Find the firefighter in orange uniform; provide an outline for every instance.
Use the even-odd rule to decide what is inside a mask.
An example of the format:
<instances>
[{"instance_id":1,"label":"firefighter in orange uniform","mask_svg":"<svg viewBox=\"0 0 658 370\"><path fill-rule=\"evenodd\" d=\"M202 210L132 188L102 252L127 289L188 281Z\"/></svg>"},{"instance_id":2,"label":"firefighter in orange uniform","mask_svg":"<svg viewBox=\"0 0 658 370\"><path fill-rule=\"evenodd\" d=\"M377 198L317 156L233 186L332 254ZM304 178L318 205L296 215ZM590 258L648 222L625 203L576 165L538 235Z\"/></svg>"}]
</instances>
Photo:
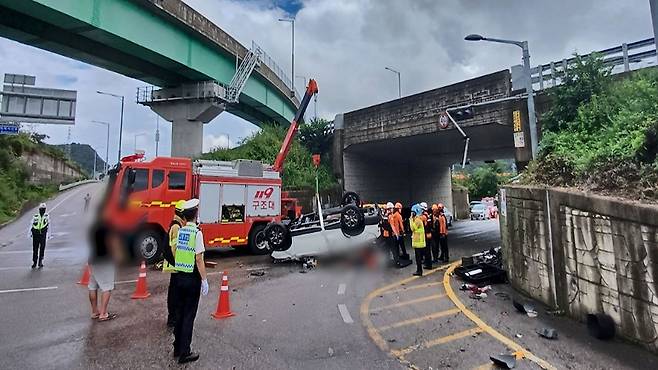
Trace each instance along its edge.
<instances>
[{"instance_id":1,"label":"firefighter in orange uniform","mask_svg":"<svg viewBox=\"0 0 658 370\"><path fill-rule=\"evenodd\" d=\"M447 235L448 237L447 218L444 212L444 205L440 203L438 205L439 214L438 217L438 244L440 245L441 255L440 259L444 262L449 262L449 257Z\"/></svg>"},{"instance_id":2,"label":"firefighter in orange uniform","mask_svg":"<svg viewBox=\"0 0 658 370\"><path fill-rule=\"evenodd\" d=\"M399 267L399 254L397 251L396 241L393 230L391 222L391 217L393 213L394 205L389 201L386 205L383 216L381 219L380 224L381 235L384 240L387 253L391 253L392 257L391 265Z\"/></svg>"},{"instance_id":3,"label":"firefighter in orange uniform","mask_svg":"<svg viewBox=\"0 0 658 370\"><path fill-rule=\"evenodd\" d=\"M410 257L406 250L404 242L404 237L405 229L402 216L401 214L402 210L402 204L398 202L394 204L394 209L392 214L389 218L392 230L394 235L397 248L398 252L402 252L400 258L406 260L410 260Z\"/></svg>"}]
</instances>

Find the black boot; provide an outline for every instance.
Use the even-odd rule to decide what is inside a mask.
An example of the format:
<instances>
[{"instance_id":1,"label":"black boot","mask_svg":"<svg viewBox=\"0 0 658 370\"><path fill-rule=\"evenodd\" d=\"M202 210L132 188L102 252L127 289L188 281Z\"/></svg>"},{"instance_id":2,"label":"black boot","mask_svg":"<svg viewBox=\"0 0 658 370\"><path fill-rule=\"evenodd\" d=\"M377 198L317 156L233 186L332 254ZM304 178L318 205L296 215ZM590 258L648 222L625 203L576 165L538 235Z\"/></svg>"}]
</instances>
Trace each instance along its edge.
<instances>
[{"instance_id":1,"label":"black boot","mask_svg":"<svg viewBox=\"0 0 658 370\"><path fill-rule=\"evenodd\" d=\"M200 356L199 353L191 352L190 353L179 356L181 357L178 359L178 363L181 364L187 363L189 362L193 362L198 360Z\"/></svg>"}]
</instances>

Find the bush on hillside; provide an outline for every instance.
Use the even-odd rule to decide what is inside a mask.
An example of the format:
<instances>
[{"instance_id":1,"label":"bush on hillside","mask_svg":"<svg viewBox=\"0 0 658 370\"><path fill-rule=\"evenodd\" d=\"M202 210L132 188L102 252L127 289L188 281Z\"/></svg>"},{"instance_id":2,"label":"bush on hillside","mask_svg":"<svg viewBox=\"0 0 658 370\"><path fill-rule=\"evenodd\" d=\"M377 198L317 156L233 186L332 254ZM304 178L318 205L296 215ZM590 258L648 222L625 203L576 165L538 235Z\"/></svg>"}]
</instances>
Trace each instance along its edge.
<instances>
[{"instance_id":1,"label":"bush on hillside","mask_svg":"<svg viewBox=\"0 0 658 370\"><path fill-rule=\"evenodd\" d=\"M658 167L656 156L658 150L658 69L640 70L623 79L614 79L604 70L600 59L592 58L585 60L579 58L579 62L569 69L565 83L552 91L554 106L541 121L543 129L538 160L529 165L526 177L527 181L559 186L576 186L607 193L621 193L634 198L656 198Z\"/></svg>"},{"instance_id":2,"label":"bush on hillside","mask_svg":"<svg viewBox=\"0 0 658 370\"><path fill-rule=\"evenodd\" d=\"M238 147L231 149L217 149L202 155L202 159L222 160L229 161L239 159L245 159L258 160L265 164L273 164L278 153L282 142L285 136L287 128L273 125L266 125L258 132L242 141ZM315 188L315 168L312 161L312 153L296 139L293 143L285 163L283 173L283 188L288 189ZM322 162L318 172L320 190L329 190L337 184L332 174L328 153L322 153Z\"/></svg>"}]
</instances>

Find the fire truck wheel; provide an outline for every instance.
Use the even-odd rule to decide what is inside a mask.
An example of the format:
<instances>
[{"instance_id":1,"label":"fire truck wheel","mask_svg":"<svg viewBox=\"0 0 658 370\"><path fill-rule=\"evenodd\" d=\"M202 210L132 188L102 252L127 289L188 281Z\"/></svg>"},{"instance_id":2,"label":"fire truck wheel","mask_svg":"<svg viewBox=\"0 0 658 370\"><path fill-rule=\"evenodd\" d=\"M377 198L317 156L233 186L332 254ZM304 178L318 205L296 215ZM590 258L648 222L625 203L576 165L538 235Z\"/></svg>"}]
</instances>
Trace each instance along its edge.
<instances>
[{"instance_id":1,"label":"fire truck wheel","mask_svg":"<svg viewBox=\"0 0 658 370\"><path fill-rule=\"evenodd\" d=\"M343 195L341 204L344 206L351 204L353 204L360 208L361 205L361 201L359 196L356 192L350 191L348 191Z\"/></svg>"},{"instance_id":2,"label":"fire truck wheel","mask_svg":"<svg viewBox=\"0 0 658 370\"><path fill-rule=\"evenodd\" d=\"M147 264L151 264L156 262L159 260L163 246L164 241L162 236L156 230L146 230L137 235L137 237L134 242L134 254L138 259L146 261Z\"/></svg>"},{"instance_id":3,"label":"fire truck wheel","mask_svg":"<svg viewBox=\"0 0 658 370\"><path fill-rule=\"evenodd\" d=\"M342 232L347 236L355 236L361 234L365 228L365 219L363 213L360 208L353 204L351 204L344 207L341 213L340 223Z\"/></svg>"},{"instance_id":4,"label":"fire truck wheel","mask_svg":"<svg viewBox=\"0 0 658 370\"><path fill-rule=\"evenodd\" d=\"M251 230L249 234L248 248L252 254L257 255L262 255L270 253L271 251L268 240L266 239L265 232L266 224L256 224Z\"/></svg>"},{"instance_id":5,"label":"fire truck wheel","mask_svg":"<svg viewBox=\"0 0 658 370\"><path fill-rule=\"evenodd\" d=\"M265 237L273 251L285 251L289 249L292 244L292 238L290 232L283 224L276 222L272 222L265 227L264 231Z\"/></svg>"}]
</instances>

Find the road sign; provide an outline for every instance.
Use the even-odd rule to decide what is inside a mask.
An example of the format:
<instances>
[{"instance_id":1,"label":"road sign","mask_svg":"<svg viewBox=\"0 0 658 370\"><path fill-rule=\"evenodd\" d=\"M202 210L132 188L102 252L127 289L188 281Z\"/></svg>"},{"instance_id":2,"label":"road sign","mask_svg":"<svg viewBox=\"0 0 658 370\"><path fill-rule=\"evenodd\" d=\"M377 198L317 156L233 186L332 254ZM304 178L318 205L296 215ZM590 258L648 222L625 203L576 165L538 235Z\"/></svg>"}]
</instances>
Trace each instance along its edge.
<instances>
[{"instance_id":1,"label":"road sign","mask_svg":"<svg viewBox=\"0 0 658 370\"><path fill-rule=\"evenodd\" d=\"M515 110L514 112L513 110L513 131L516 132L521 132L522 130L521 116L521 112L519 110Z\"/></svg>"},{"instance_id":2,"label":"road sign","mask_svg":"<svg viewBox=\"0 0 658 370\"><path fill-rule=\"evenodd\" d=\"M3 135L14 135L18 134L19 130L19 125L17 124L0 124L0 134Z\"/></svg>"},{"instance_id":3,"label":"road sign","mask_svg":"<svg viewBox=\"0 0 658 370\"><path fill-rule=\"evenodd\" d=\"M439 118L439 125L441 129L445 129L448 127L449 123L449 119L448 115L444 112L442 112Z\"/></svg>"},{"instance_id":4,"label":"road sign","mask_svg":"<svg viewBox=\"0 0 658 370\"><path fill-rule=\"evenodd\" d=\"M522 132L516 132L512 135L514 135L514 142L515 148L521 148L525 147L525 140L524 133Z\"/></svg>"},{"instance_id":5,"label":"road sign","mask_svg":"<svg viewBox=\"0 0 658 370\"><path fill-rule=\"evenodd\" d=\"M2 94L2 103L0 107L0 122L40 123L51 124L67 124L71 125L75 123L75 115L77 95L77 91L33 87L20 84L4 84Z\"/></svg>"}]
</instances>

